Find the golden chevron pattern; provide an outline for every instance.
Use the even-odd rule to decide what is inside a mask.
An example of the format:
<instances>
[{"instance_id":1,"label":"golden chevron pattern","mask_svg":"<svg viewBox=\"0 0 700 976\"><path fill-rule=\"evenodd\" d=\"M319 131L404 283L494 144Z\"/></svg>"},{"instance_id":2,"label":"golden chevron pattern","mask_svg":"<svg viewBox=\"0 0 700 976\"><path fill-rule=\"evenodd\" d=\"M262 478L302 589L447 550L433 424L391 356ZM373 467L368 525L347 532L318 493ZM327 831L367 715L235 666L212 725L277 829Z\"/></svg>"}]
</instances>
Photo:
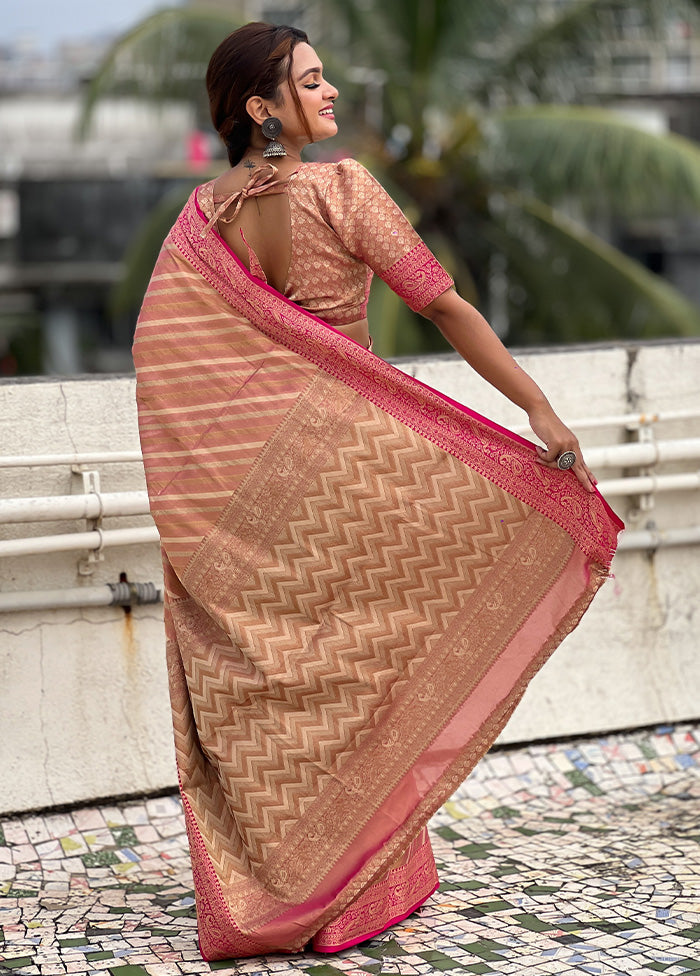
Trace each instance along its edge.
<instances>
[{"instance_id":1,"label":"golden chevron pattern","mask_svg":"<svg viewBox=\"0 0 700 976\"><path fill-rule=\"evenodd\" d=\"M244 869L253 869L260 880L279 879L276 853L329 786L334 786L351 756L376 732L398 754L397 732L390 729L392 711L417 681L424 711L433 712L435 690L429 678L431 651L440 654L440 640L509 547L519 553L516 539L533 512L366 401L358 401L350 418L324 419L333 428L335 449L302 490L276 491L287 483L287 439L283 431L256 472L269 504L250 521L247 504L234 508L231 521L220 521L215 534L225 547L218 591L212 584L210 553L201 553L211 605L223 608L214 618L190 600L173 611L200 748L217 772L220 788L206 791L206 820L210 854L225 885ZM263 555L256 546L253 564L246 565L233 549L232 539L254 523L268 536L274 526L274 541ZM299 456L311 457L311 449L298 439ZM286 852L285 883L290 881L290 860ZM321 818L313 818L312 836L320 829ZM188 575L197 578L197 559ZM352 796L353 780L343 787ZM232 820L237 838L232 845Z\"/></svg>"}]
</instances>

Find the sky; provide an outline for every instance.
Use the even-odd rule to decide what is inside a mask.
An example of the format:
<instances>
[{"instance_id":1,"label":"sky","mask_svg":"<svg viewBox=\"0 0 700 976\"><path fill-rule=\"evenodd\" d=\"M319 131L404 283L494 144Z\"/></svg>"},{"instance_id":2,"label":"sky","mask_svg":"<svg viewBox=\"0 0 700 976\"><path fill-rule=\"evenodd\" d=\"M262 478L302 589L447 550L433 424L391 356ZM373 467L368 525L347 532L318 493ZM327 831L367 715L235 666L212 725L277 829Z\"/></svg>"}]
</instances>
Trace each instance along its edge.
<instances>
[{"instance_id":1,"label":"sky","mask_svg":"<svg viewBox=\"0 0 700 976\"><path fill-rule=\"evenodd\" d=\"M25 37L31 37L42 50L50 50L59 42L65 40L80 40L120 32L160 7L178 5L180 0L0 0L0 43L12 43Z\"/></svg>"}]
</instances>

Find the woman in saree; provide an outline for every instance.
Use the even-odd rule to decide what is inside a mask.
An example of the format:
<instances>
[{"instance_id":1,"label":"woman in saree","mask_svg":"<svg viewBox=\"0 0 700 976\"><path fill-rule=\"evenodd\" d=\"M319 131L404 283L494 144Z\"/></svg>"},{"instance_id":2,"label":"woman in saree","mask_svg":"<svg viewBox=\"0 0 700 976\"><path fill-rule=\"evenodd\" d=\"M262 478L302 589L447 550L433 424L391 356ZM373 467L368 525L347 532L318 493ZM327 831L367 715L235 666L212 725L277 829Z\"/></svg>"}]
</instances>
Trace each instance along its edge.
<instances>
[{"instance_id":1,"label":"woman in saree","mask_svg":"<svg viewBox=\"0 0 700 976\"><path fill-rule=\"evenodd\" d=\"M379 184L357 162L303 163L303 147L334 135L336 91L304 34L292 28L251 23L224 40L211 59L207 79L213 122L227 147L231 166L223 175L195 190L162 247L143 305L134 342L140 431L149 493L163 552L168 672L179 777L192 857L201 953L208 960L285 951L339 951L379 933L417 909L439 885L425 824L495 740L535 672L578 621L608 572L620 524L601 498L575 437L473 307L459 297L450 278ZM365 307L372 273L378 273L413 309L430 318L472 367L527 412L539 448L407 376L372 353Z\"/></svg>"}]
</instances>

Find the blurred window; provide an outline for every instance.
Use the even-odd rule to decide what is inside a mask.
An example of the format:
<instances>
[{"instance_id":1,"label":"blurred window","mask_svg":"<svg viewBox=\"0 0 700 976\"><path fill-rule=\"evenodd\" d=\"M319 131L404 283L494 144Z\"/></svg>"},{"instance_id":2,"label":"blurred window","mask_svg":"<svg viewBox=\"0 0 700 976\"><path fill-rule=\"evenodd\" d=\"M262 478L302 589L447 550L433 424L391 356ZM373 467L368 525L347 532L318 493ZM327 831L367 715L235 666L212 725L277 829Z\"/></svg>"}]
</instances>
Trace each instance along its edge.
<instances>
[{"instance_id":1,"label":"blurred window","mask_svg":"<svg viewBox=\"0 0 700 976\"><path fill-rule=\"evenodd\" d=\"M644 11L638 8L632 7L628 7L613 11L615 26L619 37L623 39L641 39L645 36L647 24Z\"/></svg>"},{"instance_id":2,"label":"blurred window","mask_svg":"<svg viewBox=\"0 0 700 976\"><path fill-rule=\"evenodd\" d=\"M15 190L9 189L0 189L0 238L11 238L16 236L19 230L19 199L18 194Z\"/></svg>"},{"instance_id":3,"label":"blurred window","mask_svg":"<svg viewBox=\"0 0 700 976\"><path fill-rule=\"evenodd\" d=\"M612 69L614 78L618 81L624 83L632 83L649 82L651 77L651 61L647 55L618 55L613 58L612 63Z\"/></svg>"},{"instance_id":4,"label":"blurred window","mask_svg":"<svg viewBox=\"0 0 700 976\"><path fill-rule=\"evenodd\" d=\"M686 55L675 55L668 58L666 65L666 81L669 87L676 88L685 88L690 80L692 72L692 64L690 56Z\"/></svg>"}]
</instances>

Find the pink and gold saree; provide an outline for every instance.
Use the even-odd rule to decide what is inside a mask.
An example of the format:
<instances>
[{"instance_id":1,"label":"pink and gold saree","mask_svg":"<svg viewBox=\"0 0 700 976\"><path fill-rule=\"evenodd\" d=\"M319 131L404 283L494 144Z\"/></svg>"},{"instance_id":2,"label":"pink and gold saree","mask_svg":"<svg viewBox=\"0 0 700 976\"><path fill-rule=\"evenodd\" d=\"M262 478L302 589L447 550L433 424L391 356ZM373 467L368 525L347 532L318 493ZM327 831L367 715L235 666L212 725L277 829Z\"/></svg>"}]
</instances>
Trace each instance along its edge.
<instances>
[{"instance_id":1,"label":"pink and gold saree","mask_svg":"<svg viewBox=\"0 0 700 976\"><path fill-rule=\"evenodd\" d=\"M206 219L193 196L164 244L145 300L134 345L141 436L152 512L161 535L166 584L167 657L178 768L192 856L201 951L207 960L304 949L336 951L369 937L410 913L430 895L438 883L425 824L495 740L532 677L581 617L607 573L621 524L598 494L588 495L572 475L537 465L532 445L412 379L251 276L216 235L200 236Z\"/></svg>"}]
</instances>

